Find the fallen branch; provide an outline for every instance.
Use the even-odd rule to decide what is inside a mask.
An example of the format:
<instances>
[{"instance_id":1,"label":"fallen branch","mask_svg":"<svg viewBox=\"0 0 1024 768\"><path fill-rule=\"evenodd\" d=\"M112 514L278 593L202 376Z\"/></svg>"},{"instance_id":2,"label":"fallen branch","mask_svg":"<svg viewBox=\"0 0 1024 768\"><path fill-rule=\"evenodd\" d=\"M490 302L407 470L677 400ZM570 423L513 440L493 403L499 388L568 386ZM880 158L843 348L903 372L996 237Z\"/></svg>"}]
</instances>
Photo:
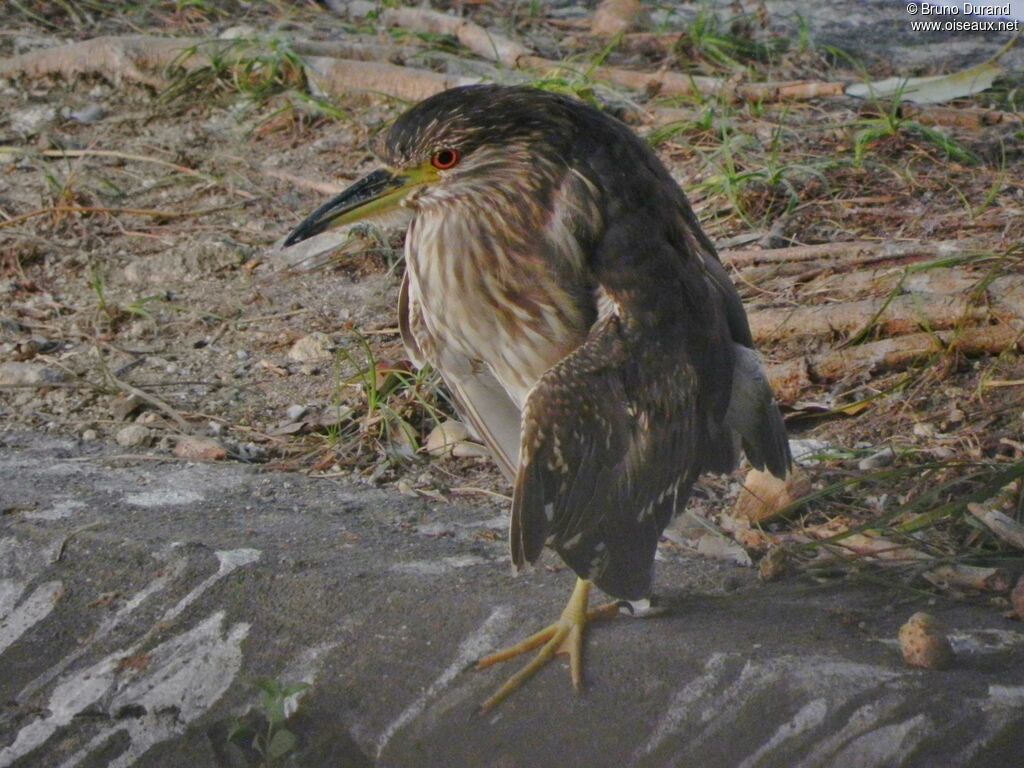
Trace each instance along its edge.
<instances>
[{"instance_id":1,"label":"fallen branch","mask_svg":"<svg viewBox=\"0 0 1024 768\"><path fill-rule=\"evenodd\" d=\"M199 39L146 36L104 36L47 49L36 50L0 60L0 77L42 77L58 75L70 79L78 76L95 75L103 77L116 85L125 80L136 82L156 88L163 88L169 83L163 72L174 64L189 71L209 64L209 59L202 53L189 57L185 54L203 42Z\"/></svg>"},{"instance_id":2,"label":"fallen branch","mask_svg":"<svg viewBox=\"0 0 1024 768\"><path fill-rule=\"evenodd\" d=\"M970 129L976 129L1013 122L1020 122L1024 119L1018 114L991 109L966 107L930 106L920 106L907 103L901 106L902 117L911 118L925 125L937 125Z\"/></svg>"},{"instance_id":3,"label":"fallen branch","mask_svg":"<svg viewBox=\"0 0 1024 768\"><path fill-rule=\"evenodd\" d=\"M832 301L851 301L866 295L886 296L895 291L908 292L912 294L945 296L969 293L977 288L983 276L960 269L946 268L935 268L909 275L902 267L877 266L848 273L834 273L830 270L823 270L809 279L786 282L778 281L781 289L794 288L801 294L813 295L819 301L826 299ZM759 287L764 287L765 280L751 279L745 271L741 277ZM997 292L989 291L993 296Z\"/></svg>"},{"instance_id":4,"label":"fallen branch","mask_svg":"<svg viewBox=\"0 0 1024 768\"><path fill-rule=\"evenodd\" d=\"M373 16L384 25L429 34L447 35L455 38L463 47L482 58L513 68L520 68L522 60L530 57L531 52L525 47L500 34L492 33L472 21L425 8L400 7L394 8L382 7L377 3L355 0L346 5L347 17L363 19Z\"/></svg>"},{"instance_id":5,"label":"fallen branch","mask_svg":"<svg viewBox=\"0 0 1024 768\"><path fill-rule=\"evenodd\" d=\"M753 266L786 263L804 264L808 262L833 261L840 265L852 263L858 266L889 261L898 262L914 257L945 258L967 254L982 249L982 244L978 241L965 239L941 241L913 241L865 240L818 244L765 250L755 248L722 251L720 257L724 263L742 270Z\"/></svg>"},{"instance_id":6,"label":"fallen branch","mask_svg":"<svg viewBox=\"0 0 1024 768\"><path fill-rule=\"evenodd\" d=\"M920 333L887 339L801 358L768 365L768 377L779 400L783 402L794 402L803 391L817 384L837 381L852 374L901 370L926 357L947 352L951 346L957 352L966 356L998 354L1015 347L1021 348L1024 332L1008 324L995 325L934 333Z\"/></svg>"},{"instance_id":7,"label":"fallen branch","mask_svg":"<svg viewBox=\"0 0 1024 768\"><path fill-rule=\"evenodd\" d=\"M589 75L625 88L668 96L695 95L722 95L736 99L759 102L768 101L804 100L825 96L843 96L847 84L811 81L797 81L770 83L737 83L730 79L686 74L667 70L648 73L614 67L585 65ZM542 71L573 69L572 65L535 56L523 46L502 35L490 32L474 22L429 9L417 8L383 8L364 0L354 0L346 5L349 18L365 18L373 14L384 25L423 33L446 34L455 37L461 45L480 57L502 64L510 68Z\"/></svg>"},{"instance_id":8,"label":"fallen branch","mask_svg":"<svg viewBox=\"0 0 1024 768\"><path fill-rule=\"evenodd\" d=\"M891 298L880 298L779 309L775 308L750 311L748 317L754 339L759 342L785 340L798 337L838 335L848 337L871 325L890 335L915 333L922 328L941 329L952 328L966 320L981 321L989 318L987 307L974 305L968 295L923 295L907 294Z\"/></svg>"},{"instance_id":9,"label":"fallen branch","mask_svg":"<svg viewBox=\"0 0 1024 768\"><path fill-rule=\"evenodd\" d=\"M338 96L355 92L374 92L411 102L415 102L450 88L479 82L480 78L456 76L380 62L355 61L325 57L305 57L307 77L313 85L329 95Z\"/></svg>"},{"instance_id":10,"label":"fallen branch","mask_svg":"<svg viewBox=\"0 0 1024 768\"><path fill-rule=\"evenodd\" d=\"M192 71L209 65L214 54L243 61L246 56L261 55L258 46L237 50L236 41L142 36L106 36L54 48L33 51L0 61L0 77L27 77L100 75L117 85L126 80L162 89L170 83L168 68ZM419 100L451 87L479 82L477 77L460 77L373 60L357 60L327 56L308 56L304 58L306 76L325 93L334 96L355 92L375 92L409 101ZM614 67L586 67L586 74L626 88L665 95L724 95L730 98L754 101L796 100L843 94L843 84L811 82L747 83L663 70L646 73ZM421 8L384 8L379 17L385 24L427 33L450 34L474 54L514 69L540 71L576 70L573 65L531 55L527 48L464 19ZM386 54L369 46L362 46L351 52L363 59L375 59ZM366 15L377 6L359 1L352 3L354 16ZM332 50L296 40L292 45L297 50Z\"/></svg>"},{"instance_id":11,"label":"fallen branch","mask_svg":"<svg viewBox=\"0 0 1024 768\"><path fill-rule=\"evenodd\" d=\"M116 84L127 80L162 89L170 85L169 69L176 68L185 71L194 71L211 64L213 55L234 57L241 61L247 56L260 55L259 48L238 49L231 40L204 41L196 38L169 38L149 36L106 36L54 48L29 52L0 61L0 77L27 77L61 76L69 79L85 75L101 76ZM454 77L439 73L374 61L359 61L319 56L304 58L307 78L324 92L336 96L356 91L380 93L408 101L415 101L454 86L478 82L478 78Z\"/></svg>"},{"instance_id":12,"label":"fallen branch","mask_svg":"<svg viewBox=\"0 0 1024 768\"><path fill-rule=\"evenodd\" d=\"M982 567L955 563L940 566L923 573L922 577L934 585L941 587L966 588L980 591L1005 592L1009 590L1012 584L1009 573L1002 568Z\"/></svg>"}]
</instances>

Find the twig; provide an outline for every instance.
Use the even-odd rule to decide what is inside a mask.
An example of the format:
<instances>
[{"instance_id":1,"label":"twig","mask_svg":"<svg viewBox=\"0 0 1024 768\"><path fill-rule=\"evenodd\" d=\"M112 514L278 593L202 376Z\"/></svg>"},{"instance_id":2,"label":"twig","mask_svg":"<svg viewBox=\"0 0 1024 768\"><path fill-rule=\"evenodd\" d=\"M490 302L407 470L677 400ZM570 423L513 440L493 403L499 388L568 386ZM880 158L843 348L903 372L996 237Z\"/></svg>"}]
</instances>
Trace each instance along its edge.
<instances>
[{"instance_id":1,"label":"twig","mask_svg":"<svg viewBox=\"0 0 1024 768\"><path fill-rule=\"evenodd\" d=\"M23 154L62 158L103 157L155 164L165 166L181 173L198 177L207 180L212 180L211 176L191 168L153 157L132 154L109 150L95 150L91 149L77 150L35 150L30 148L16 147L0 147L0 154Z\"/></svg>"},{"instance_id":2,"label":"twig","mask_svg":"<svg viewBox=\"0 0 1024 768\"><path fill-rule=\"evenodd\" d=\"M99 364L105 378L115 387L131 395L135 395L164 413L176 423L181 431L187 433L191 431L191 427L178 411L161 399L119 379L108 367L101 353L98 357Z\"/></svg>"},{"instance_id":3,"label":"twig","mask_svg":"<svg viewBox=\"0 0 1024 768\"><path fill-rule=\"evenodd\" d=\"M260 172L269 177L284 181L296 187L307 189L326 195L335 195L339 193L344 189L343 185L313 180L302 177L283 171L262 167Z\"/></svg>"},{"instance_id":4,"label":"twig","mask_svg":"<svg viewBox=\"0 0 1024 768\"><path fill-rule=\"evenodd\" d=\"M979 241L965 239L940 241L910 241L896 242L889 240L863 240L820 244L773 249L743 249L723 251L720 255L723 262L738 269L759 265L792 262L800 263L825 259L843 263L851 259L861 259L868 256L872 261L890 260L900 260L919 255L934 258L945 258L973 252L982 248ZM873 262L862 260L857 265Z\"/></svg>"},{"instance_id":5,"label":"twig","mask_svg":"<svg viewBox=\"0 0 1024 768\"><path fill-rule=\"evenodd\" d=\"M181 212L150 209L143 209L112 207L86 206L54 206L34 211L0 222L0 228L10 227L30 219L49 214L64 213L98 213L132 215L166 219L174 219L198 217L239 207L245 203L217 206L212 208Z\"/></svg>"}]
</instances>

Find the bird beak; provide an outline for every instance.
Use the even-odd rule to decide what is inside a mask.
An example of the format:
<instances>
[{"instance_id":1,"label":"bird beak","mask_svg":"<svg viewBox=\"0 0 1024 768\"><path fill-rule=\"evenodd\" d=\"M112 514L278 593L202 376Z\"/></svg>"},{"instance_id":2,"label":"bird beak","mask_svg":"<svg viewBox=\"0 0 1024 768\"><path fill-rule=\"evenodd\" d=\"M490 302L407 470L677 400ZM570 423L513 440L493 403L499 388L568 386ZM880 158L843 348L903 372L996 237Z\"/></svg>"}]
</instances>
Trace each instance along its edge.
<instances>
[{"instance_id":1,"label":"bird beak","mask_svg":"<svg viewBox=\"0 0 1024 768\"><path fill-rule=\"evenodd\" d=\"M362 178L316 210L290 233L284 242L286 248L328 230L390 213L398 207L412 189L436 179L436 174L429 165L427 169L416 169L399 174L386 169L379 169Z\"/></svg>"}]
</instances>

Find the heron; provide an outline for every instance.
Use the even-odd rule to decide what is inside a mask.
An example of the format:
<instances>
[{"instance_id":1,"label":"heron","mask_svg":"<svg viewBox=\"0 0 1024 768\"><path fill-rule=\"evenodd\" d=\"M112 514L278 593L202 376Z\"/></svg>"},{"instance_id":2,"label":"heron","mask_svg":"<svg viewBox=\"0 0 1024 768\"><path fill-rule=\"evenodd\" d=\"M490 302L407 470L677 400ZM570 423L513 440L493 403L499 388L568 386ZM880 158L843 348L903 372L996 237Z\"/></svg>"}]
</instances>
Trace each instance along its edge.
<instances>
[{"instance_id":1,"label":"heron","mask_svg":"<svg viewBox=\"0 0 1024 768\"><path fill-rule=\"evenodd\" d=\"M479 661L483 668L537 649L537 655L482 704L485 711L495 707L558 654L567 654L574 687L582 686L583 633L589 622L625 608L642 613L651 607L654 556L662 531L683 508L700 473L728 473L736 468L742 451L753 466L784 479L792 463L786 431L739 296L679 185L649 146L623 122L575 98L530 87L483 84L453 88L427 98L396 118L383 143L384 167L369 173L312 213L285 240L286 247L338 226L402 215L406 221L405 270L398 302L399 327L408 356L416 366L432 365L441 374L459 414L514 486L509 533L511 559L518 570L537 560L545 547L553 549L577 576L573 593L558 620L525 640ZM614 600L591 610L590 590L595 585Z\"/></svg>"}]
</instances>

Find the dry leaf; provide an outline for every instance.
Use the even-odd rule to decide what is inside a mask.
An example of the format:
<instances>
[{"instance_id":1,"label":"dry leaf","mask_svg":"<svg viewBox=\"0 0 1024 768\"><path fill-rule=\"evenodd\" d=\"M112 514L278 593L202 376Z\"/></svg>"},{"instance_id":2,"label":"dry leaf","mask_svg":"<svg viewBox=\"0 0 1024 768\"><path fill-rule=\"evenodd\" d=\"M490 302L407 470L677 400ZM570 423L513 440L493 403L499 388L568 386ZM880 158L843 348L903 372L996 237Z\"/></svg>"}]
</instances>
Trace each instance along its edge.
<instances>
[{"instance_id":1,"label":"dry leaf","mask_svg":"<svg viewBox=\"0 0 1024 768\"><path fill-rule=\"evenodd\" d=\"M746 520L752 523L764 523L777 517L781 511L811 491L810 480L805 473L796 467L784 480L775 477L769 473L755 469L750 470L743 484L740 495L731 513L733 517Z\"/></svg>"},{"instance_id":2,"label":"dry leaf","mask_svg":"<svg viewBox=\"0 0 1024 768\"><path fill-rule=\"evenodd\" d=\"M949 75L910 78L892 77L870 83L859 83L848 86L845 93L849 96L859 98L883 98L896 97L901 101L907 101L919 104L936 104L968 96L988 89L1002 73L1002 69L994 58L984 63Z\"/></svg>"}]
</instances>

